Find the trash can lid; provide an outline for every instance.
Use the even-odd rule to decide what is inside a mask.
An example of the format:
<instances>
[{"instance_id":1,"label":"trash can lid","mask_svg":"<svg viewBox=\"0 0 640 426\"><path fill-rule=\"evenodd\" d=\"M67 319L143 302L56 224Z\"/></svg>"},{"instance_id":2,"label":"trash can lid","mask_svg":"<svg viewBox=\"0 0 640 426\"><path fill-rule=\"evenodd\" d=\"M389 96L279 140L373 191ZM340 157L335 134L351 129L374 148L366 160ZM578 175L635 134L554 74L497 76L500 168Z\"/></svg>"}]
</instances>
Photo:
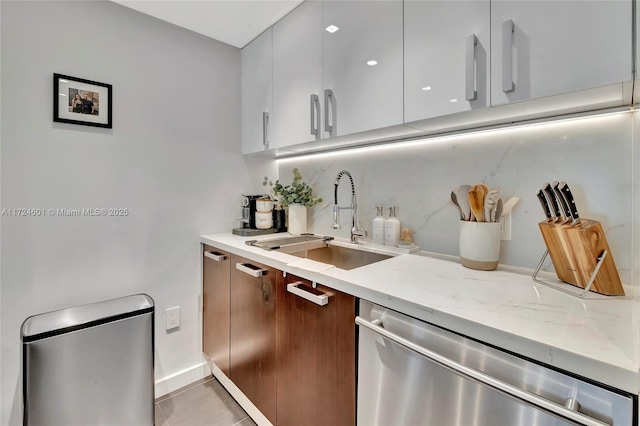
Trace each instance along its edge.
<instances>
[{"instance_id":1,"label":"trash can lid","mask_svg":"<svg viewBox=\"0 0 640 426\"><path fill-rule=\"evenodd\" d=\"M21 328L21 339L25 343L90 327L130 317L152 312L154 308L154 300L146 294L138 294L119 298L83 305L31 316L24 321Z\"/></svg>"}]
</instances>

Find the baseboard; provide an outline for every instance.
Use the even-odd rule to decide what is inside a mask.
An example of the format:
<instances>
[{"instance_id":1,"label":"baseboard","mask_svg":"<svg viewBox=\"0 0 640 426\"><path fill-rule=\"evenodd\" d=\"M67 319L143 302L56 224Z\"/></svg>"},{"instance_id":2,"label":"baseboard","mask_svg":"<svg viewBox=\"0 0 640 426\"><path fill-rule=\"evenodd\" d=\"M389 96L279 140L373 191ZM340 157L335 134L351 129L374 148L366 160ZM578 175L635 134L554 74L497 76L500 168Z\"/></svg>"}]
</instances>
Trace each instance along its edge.
<instances>
[{"instance_id":1,"label":"baseboard","mask_svg":"<svg viewBox=\"0 0 640 426\"><path fill-rule=\"evenodd\" d=\"M155 382L155 397L156 399L167 394L199 380L203 378L211 375L211 370L208 363L205 361L202 362L193 366L173 374Z\"/></svg>"},{"instance_id":2,"label":"baseboard","mask_svg":"<svg viewBox=\"0 0 640 426\"><path fill-rule=\"evenodd\" d=\"M212 361L210 364L211 372L216 378L236 401L247 413L258 426L273 426L272 424L264 415L244 394Z\"/></svg>"}]
</instances>

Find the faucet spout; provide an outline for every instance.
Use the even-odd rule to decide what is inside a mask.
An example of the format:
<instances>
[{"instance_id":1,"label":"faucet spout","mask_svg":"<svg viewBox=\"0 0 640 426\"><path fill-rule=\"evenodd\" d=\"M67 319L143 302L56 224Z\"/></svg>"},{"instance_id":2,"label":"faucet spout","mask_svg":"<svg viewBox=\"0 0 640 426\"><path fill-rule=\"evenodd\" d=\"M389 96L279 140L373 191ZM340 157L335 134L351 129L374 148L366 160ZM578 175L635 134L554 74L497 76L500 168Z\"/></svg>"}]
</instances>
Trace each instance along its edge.
<instances>
[{"instance_id":1,"label":"faucet spout","mask_svg":"<svg viewBox=\"0 0 640 426\"><path fill-rule=\"evenodd\" d=\"M333 222L332 229L341 229L340 221L339 216L340 207L335 203L333 209Z\"/></svg>"},{"instance_id":2,"label":"faucet spout","mask_svg":"<svg viewBox=\"0 0 640 426\"><path fill-rule=\"evenodd\" d=\"M365 230L359 228L359 223L357 211L357 204L354 181L350 173L346 170L342 170L337 176L334 185L334 201L333 222L332 229L341 229L339 214L340 209L349 209L352 213L352 223L350 239L352 243L357 243L357 239L360 238L366 237L367 234ZM351 207L341 207L338 203L338 188L341 178L346 175L349 178L351 186Z\"/></svg>"}]
</instances>

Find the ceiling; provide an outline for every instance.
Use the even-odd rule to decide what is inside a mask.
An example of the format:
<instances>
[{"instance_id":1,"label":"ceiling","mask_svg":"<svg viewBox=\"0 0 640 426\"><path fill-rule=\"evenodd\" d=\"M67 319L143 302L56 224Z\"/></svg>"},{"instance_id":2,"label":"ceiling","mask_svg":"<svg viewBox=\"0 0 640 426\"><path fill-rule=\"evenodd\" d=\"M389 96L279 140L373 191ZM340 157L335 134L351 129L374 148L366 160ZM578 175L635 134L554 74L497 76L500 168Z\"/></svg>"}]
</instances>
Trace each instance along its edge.
<instances>
[{"instance_id":1,"label":"ceiling","mask_svg":"<svg viewBox=\"0 0 640 426\"><path fill-rule=\"evenodd\" d=\"M112 0L114 2L217 40L242 48L257 36L272 25L302 2L302 0Z\"/></svg>"}]
</instances>

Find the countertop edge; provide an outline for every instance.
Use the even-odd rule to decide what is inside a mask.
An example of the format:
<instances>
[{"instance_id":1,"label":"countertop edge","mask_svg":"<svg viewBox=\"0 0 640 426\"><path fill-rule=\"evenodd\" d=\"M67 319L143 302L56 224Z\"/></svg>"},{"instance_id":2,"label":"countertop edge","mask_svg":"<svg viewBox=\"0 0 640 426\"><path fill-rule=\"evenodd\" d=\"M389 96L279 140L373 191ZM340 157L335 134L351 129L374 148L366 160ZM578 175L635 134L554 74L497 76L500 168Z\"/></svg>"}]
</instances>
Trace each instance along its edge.
<instances>
[{"instance_id":1,"label":"countertop edge","mask_svg":"<svg viewBox=\"0 0 640 426\"><path fill-rule=\"evenodd\" d=\"M505 350L526 358L549 365L557 369L581 376L593 381L637 395L640 389L640 366L636 366L632 369L618 366L585 356L526 337L495 328L489 325L474 321L424 305L396 297L337 278L323 272L313 272L287 266L287 264L297 257L275 251L266 251L258 247L230 245L215 237L228 237L228 234L202 235L200 243L209 245L306 279L318 282L324 285L397 311L454 332ZM236 237L246 240L254 238Z\"/></svg>"}]
</instances>

